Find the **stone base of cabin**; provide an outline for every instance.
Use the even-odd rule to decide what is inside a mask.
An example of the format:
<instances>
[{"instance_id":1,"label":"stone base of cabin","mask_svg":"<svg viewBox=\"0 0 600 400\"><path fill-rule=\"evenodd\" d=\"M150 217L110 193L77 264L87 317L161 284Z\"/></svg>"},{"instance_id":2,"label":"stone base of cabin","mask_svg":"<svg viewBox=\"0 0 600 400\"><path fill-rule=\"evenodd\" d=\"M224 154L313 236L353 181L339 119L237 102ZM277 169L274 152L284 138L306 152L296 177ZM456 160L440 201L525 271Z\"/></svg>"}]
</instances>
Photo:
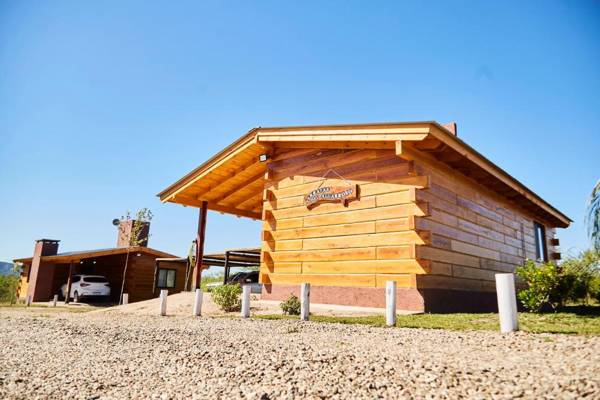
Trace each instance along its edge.
<instances>
[{"instance_id":1,"label":"stone base of cabin","mask_svg":"<svg viewBox=\"0 0 600 400\"><path fill-rule=\"evenodd\" d=\"M465 291L445 289L426 289L404 288L398 287L397 292L397 310L421 312L447 313L454 312L497 312L496 292L487 292ZM311 286L311 302L315 303L366 307L385 308L385 289L377 287L348 287L326 286ZM292 294L300 296L300 285L264 285L260 299L284 301Z\"/></svg>"}]
</instances>

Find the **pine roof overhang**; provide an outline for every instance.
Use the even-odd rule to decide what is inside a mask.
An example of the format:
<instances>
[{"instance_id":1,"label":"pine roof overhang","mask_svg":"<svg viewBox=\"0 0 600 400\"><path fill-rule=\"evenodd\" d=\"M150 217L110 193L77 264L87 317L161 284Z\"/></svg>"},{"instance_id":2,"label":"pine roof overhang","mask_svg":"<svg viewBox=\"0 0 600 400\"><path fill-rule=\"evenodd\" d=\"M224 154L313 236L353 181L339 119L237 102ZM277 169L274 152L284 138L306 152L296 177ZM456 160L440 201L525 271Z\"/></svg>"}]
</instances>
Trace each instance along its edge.
<instances>
[{"instance_id":1,"label":"pine roof overhang","mask_svg":"<svg viewBox=\"0 0 600 400\"><path fill-rule=\"evenodd\" d=\"M207 201L208 209L261 220L265 179L268 163L259 161L259 155L272 153L276 148L336 148L345 149L368 148L395 149L397 155L407 159L424 157L446 164L457 171L481 184L535 215L552 226L565 228L573 221L524 185L471 147L442 125L433 121L417 122L309 126L254 128L229 146L158 194L162 202L171 202L187 206L200 207L203 201Z\"/></svg>"}]
</instances>

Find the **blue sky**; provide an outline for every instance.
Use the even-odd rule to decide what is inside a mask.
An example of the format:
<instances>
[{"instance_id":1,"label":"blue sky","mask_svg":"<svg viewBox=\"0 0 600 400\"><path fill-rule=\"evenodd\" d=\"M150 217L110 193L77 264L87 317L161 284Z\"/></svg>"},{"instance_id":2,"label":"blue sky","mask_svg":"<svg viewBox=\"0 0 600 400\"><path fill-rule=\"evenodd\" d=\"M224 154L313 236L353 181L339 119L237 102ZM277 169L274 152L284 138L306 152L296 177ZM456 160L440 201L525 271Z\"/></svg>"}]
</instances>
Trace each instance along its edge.
<instances>
[{"instance_id":1,"label":"blue sky","mask_svg":"<svg viewBox=\"0 0 600 400\"><path fill-rule=\"evenodd\" d=\"M459 123L459 136L576 221L570 229L559 231L563 252L588 246L583 223L586 198L600 175L600 2L585 1L486 2L482 1L434 2L370 2L354 1L158 2L0 1L0 261L31 255L35 238L61 239L62 251L113 246L117 235L110 221L127 211L149 206L154 213L150 246L180 255L186 254L196 228L198 210L159 202L155 194L255 126L426 120ZM259 245L260 223L209 212L207 250Z\"/></svg>"}]
</instances>

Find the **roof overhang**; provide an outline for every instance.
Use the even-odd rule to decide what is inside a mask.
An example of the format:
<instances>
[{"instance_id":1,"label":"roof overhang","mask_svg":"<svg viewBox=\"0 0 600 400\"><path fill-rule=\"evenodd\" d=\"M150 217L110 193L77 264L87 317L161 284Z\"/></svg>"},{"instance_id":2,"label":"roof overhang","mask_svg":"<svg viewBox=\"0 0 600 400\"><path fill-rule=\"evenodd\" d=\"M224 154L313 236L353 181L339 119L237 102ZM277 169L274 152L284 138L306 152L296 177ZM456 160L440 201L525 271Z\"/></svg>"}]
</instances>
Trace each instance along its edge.
<instances>
[{"instance_id":1,"label":"roof overhang","mask_svg":"<svg viewBox=\"0 0 600 400\"><path fill-rule=\"evenodd\" d=\"M125 254L129 251L131 253L138 253L147 254L156 257L167 257L171 258L176 256L161 251L146 247L138 246L118 248L82 251L40 257L43 263L54 263L58 264L74 262L79 262L86 259L117 255ZM25 258L14 259L13 262L24 263L32 263L32 257Z\"/></svg>"},{"instance_id":2,"label":"roof overhang","mask_svg":"<svg viewBox=\"0 0 600 400\"><path fill-rule=\"evenodd\" d=\"M517 180L472 148L444 126L432 121L395 123L254 128L235 142L158 194L162 201L197 207L206 201L209 209L255 219L261 219L267 163L259 161L260 154L270 154L277 148L328 148L351 149L361 148L394 149L399 156L408 159L419 157L428 157L447 165L538 216L555 227L567 227L571 220Z\"/></svg>"}]
</instances>

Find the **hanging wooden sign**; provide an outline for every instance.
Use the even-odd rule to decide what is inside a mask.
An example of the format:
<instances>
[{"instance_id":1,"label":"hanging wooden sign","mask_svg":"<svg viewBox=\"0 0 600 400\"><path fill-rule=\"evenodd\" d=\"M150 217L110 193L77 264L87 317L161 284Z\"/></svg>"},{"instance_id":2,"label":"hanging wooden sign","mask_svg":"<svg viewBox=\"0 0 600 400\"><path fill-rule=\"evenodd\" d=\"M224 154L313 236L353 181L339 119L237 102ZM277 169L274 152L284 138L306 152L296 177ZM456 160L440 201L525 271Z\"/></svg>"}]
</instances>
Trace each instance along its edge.
<instances>
[{"instance_id":1,"label":"hanging wooden sign","mask_svg":"<svg viewBox=\"0 0 600 400\"><path fill-rule=\"evenodd\" d=\"M347 206L348 202L358 198L358 185L348 185L346 186L324 186L316 189L307 194L304 198L304 203L306 207L310 209L319 204L325 202L339 202Z\"/></svg>"}]
</instances>

